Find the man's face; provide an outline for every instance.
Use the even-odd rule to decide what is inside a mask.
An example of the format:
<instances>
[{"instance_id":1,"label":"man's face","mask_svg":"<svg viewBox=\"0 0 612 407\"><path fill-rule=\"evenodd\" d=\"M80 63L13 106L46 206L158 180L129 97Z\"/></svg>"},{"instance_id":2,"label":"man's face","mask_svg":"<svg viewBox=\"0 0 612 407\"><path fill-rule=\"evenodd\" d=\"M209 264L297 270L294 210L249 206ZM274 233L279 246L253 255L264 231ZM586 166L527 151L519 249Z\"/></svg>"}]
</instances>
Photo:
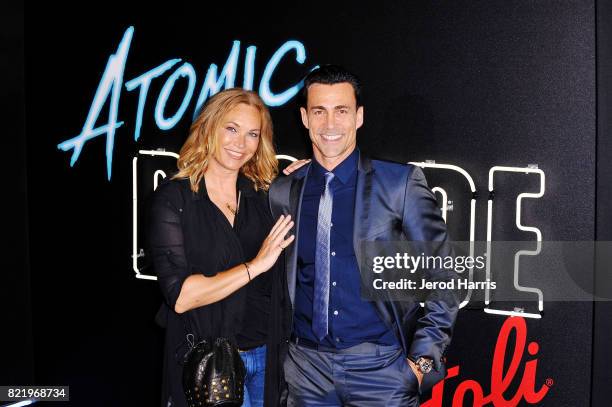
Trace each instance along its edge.
<instances>
[{"instance_id":1,"label":"man's face","mask_svg":"<svg viewBox=\"0 0 612 407\"><path fill-rule=\"evenodd\" d=\"M353 86L349 83L340 83L331 85L314 83L308 88L307 107L300 109L303 124L309 131L309 135L313 145L313 152L315 157L326 169L330 170L345 159L356 148L356 133L363 123L363 106L357 108Z\"/></svg>"}]
</instances>

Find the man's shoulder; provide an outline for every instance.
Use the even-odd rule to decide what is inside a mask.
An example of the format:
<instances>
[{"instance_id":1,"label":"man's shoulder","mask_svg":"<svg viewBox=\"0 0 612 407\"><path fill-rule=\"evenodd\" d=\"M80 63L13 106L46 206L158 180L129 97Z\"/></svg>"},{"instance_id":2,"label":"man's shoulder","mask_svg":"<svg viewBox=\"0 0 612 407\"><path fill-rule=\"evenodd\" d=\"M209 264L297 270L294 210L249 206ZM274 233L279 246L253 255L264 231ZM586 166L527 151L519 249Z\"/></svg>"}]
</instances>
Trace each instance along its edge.
<instances>
[{"instance_id":1,"label":"man's shoulder","mask_svg":"<svg viewBox=\"0 0 612 407\"><path fill-rule=\"evenodd\" d=\"M387 177L399 177L399 179L404 179L412 174L418 167L412 164L408 163L398 162L384 159L372 158L371 161L372 168L376 171L381 172Z\"/></svg>"},{"instance_id":2,"label":"man's shoulder","mask_svg":"<svg viewBox=\"0 0 612 407\"><path fill-rule=\"evenodd\" d=\"M303 178L306 174L310 165L306 165L287 175L280 175L274 180L270 186L269 193L272 194L276 193L280 190L285 188L289 188L295 178Z\"/></svg>"}]
</instances>

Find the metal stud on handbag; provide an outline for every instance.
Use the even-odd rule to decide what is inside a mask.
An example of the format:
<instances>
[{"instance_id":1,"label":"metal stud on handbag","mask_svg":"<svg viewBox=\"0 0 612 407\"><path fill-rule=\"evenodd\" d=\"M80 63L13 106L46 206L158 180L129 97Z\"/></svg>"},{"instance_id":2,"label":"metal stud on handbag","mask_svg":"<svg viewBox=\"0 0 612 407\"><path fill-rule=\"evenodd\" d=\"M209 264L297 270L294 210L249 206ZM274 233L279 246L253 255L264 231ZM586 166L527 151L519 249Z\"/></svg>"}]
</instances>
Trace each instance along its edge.
<instances>
[{"instance_id":1,"label":"metal stud on handbag","mask_svg":"<svg viewBox=\"0 0 612 407\"><path fill-rule=\"evenodd\" d=\"M219 407L241 406L243 402L245 370L244 364L236 346L226 338L218 338L214 340L203 340L194 345L193 335L188 333L187 337L191 347L185 356L183 370L183 387L189 407Z\"/></svg>"}]
</instances>

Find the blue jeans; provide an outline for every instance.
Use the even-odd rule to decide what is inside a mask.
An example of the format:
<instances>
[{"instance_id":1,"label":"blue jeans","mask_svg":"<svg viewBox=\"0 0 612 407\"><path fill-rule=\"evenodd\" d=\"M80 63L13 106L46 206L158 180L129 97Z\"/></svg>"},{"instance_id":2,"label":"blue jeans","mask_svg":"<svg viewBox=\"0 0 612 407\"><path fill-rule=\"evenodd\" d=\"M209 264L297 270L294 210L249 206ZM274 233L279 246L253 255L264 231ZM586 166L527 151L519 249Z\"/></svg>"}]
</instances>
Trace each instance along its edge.
<instances>
[{"instance_id":1,"label":"blue jeans","mask_svg":"<svg viewBox=\"0 0 612 407\"><path fill-rule=\"evenodd\" d=\"M266 346L264 345L247 351L240 352L240 355L244 363L246 370L243 407L263 407L265 375Z\"/></svg>"}]
</instances>

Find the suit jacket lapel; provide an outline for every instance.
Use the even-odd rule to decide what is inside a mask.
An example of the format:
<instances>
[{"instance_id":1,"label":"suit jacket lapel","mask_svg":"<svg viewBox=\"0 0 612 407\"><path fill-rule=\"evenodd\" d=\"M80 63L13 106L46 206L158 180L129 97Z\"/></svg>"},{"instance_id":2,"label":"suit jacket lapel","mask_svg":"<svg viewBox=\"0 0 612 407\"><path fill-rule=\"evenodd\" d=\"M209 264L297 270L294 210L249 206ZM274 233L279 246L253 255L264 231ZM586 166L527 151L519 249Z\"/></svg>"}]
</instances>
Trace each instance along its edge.
<instances>
[{"instance_id":1,"label":"suit jacket lapel","mask_svg":"<svg viewBox=\"0 0 612 407\"><path fill-rule=\"evenodd\" d=\"M359 264L361 263L361 241L364 236L364 230L367 230L368 219L370 212L370 206L372 190L372 167L369 159L360 154L359 157L359 162L357 166L357 184L355 188L355 212L353 215L353 248L355 251L355 255Z\"/></svg>"},{"instance_id":2,"label":"suit jacket lapel","mask_svg":"<svg viewBox=\"0 0 612 407\"><path fill-rule=\"evenodd\" d=\"M362 258L362 241L366 236L370 224L369 220L372 190L373 175L374 171L371 164L371 160L360 153L358 168L354 216L353 223L353 245L359 268L361 268ZM388 327L393 330L393 318L384 301L378 300L373 302L379 314Z\"/></svg>"},{"instance_id":3,"label":"suit jacket lapel","mask_svg":"<svg viewBox=\"0 0 612 407\"><path fill-rule=\"evenodd\" d=\"M294 177L291 184L289 198L289 212L294 220L295 225L294 227L296 239L293 244L286 249L285 257L286 265L288 290L292 306L294 305L297 274L297 262L299 239L299 232L301 205L304 189L308 175L310 164L303 168L306 168Z\"/></svg>"},{"instance_id":4,"label":"suit jacket lapel","mask_svg":"<svg viewBox=\"0 0 612 407\"><path fill-rule=\"evenodd\" d=\"M361 241L364 237L364 233L367 229L368 220L370 208L372 184L372 170L370 160L366 157L360 154L358 165L357 181L356 185L355 202L353 225L353 245L358 264L361 264L361 258L362 252Z\"/></svg>"}]
</instances>

